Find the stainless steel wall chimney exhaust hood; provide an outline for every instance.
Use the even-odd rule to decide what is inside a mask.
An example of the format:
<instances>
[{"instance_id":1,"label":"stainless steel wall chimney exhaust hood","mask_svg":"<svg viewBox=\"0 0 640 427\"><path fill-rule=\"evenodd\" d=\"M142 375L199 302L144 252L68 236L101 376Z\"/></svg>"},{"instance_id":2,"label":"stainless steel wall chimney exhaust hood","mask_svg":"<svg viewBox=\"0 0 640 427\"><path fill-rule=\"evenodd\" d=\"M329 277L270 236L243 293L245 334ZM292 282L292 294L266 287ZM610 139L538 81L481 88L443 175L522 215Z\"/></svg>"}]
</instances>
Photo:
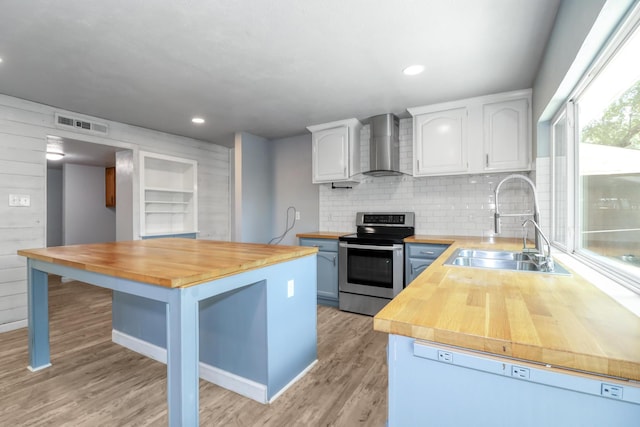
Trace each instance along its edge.
<instances>
[{"instance_id":1,"label":"stainless steel wall chimney exhaust hood","mask_svg":"<svg viewBox=\"0 0 640 427\"><path fill-rule=\"evenodd\" d=\"M393 176L403 174L399 170L399 118L392 114L384 114L371 117L368 121L370 125L370 159L369 170L362 173L372 176Z\"/></svg>"}]
</instances>

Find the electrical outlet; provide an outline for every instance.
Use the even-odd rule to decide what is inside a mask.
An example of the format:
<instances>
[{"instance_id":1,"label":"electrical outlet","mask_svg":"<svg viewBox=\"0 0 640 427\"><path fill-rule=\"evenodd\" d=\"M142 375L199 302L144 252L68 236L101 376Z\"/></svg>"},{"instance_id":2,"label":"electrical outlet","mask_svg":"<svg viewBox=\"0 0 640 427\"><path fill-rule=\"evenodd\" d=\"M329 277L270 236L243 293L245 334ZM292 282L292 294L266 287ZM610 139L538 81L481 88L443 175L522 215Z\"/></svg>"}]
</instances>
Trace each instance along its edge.
<instances>
[{"instance_id":1,"label":"electrical outlet","mask_svg":"<svg viewBox=\"0 0 640 427\"><path fill-rule=\"evenodd\" d=\"M622 399L623 391L623 387L621 386L602 383L601 388L601 396L617 399Z\"/></svg>"},{"instance_id":2,"label":"electrical outlet","mask_svg":"<svg viewBox=\"0 0 640 427\"><path fill-rule=\"evenodd\" d=\"M289 280L287 284L287 298L290 298L294 296L294 280Z\"/></svg>"},{"instance_id":3,"label":"electrical outlet","mask_svg":"<svg viewBox=\"0 0 640 427\"><path fill-rule=\"evenodd\" d=\"M449 363L453 363L453 354L449 352L441 350L438 350L438 360L442 362Z\"/></svg>"},{"instance_id":4,"label":"electrical outlet","mask_svg":"<svg viewBox=\"0 0 640 427\"><path fill-rule=\"evenodd\" d=\"M296 211L295 215L295 219L298 220L300 220L300 211Z\"/></svg>"},{"instance_id":5,"label":"electrical outlet","mask_svg":"<svg viewBox=\"0 0 640 427\"><path fill-rule=\"evenodd\" d=\"M512 377L518 378L521 379L529 379L530 377L530 370L527 368L514 365L512 367L511 373Z\"/></svg>"},{"instance_id":6,"label":"electrical outlet","mask_svg":"<svg viewBox=\"0 0 640 427\"><path fill-rule=\"evenodd\" d=\"M9 206L16 207L29 207L30 205L30 195L10 194L9 197Z\"/></svg>"}]
</instances>

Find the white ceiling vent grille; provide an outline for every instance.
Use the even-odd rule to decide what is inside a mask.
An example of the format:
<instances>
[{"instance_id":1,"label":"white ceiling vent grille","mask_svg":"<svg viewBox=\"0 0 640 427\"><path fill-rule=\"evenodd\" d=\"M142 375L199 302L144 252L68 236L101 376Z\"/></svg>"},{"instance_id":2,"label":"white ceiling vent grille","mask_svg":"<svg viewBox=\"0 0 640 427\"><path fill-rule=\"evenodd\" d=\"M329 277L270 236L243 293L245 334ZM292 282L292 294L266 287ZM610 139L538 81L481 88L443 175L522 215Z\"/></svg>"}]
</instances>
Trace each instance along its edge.
<instances>
[{"instance_id":1,"label":"white ceiling vent grille","mask_svg":"<svg viewBox=\"0 0 640 427\"><path fill-rule=\"evenodd\" d=\"M57 127L62 128L70 129L72 128L79 131L102 134L105 135L108 133L108 126L105 124L89 121L69 116L65 116L55 113L55 123Z\"/></svg>"}]
</instances>

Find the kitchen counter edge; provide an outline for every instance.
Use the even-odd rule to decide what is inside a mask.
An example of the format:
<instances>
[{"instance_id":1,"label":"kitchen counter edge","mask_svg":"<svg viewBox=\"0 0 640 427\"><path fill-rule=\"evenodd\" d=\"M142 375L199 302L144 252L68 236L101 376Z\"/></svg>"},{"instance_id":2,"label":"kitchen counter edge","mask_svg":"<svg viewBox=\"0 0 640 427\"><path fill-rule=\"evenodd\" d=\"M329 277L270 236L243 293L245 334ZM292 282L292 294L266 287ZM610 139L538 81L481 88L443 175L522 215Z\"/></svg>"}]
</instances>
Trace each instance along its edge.
<instances>
[{"instance_id":1,"label":"kitchen counter edge","mask_svg":"<svg viewBox=\"0 0 640 427\"><path fill-rule=\"evenodd\" d=\"M572 276L552 276L541 274L492 270L444 265L444 261L459 247L520 251L521 239L454 236L437 236L417 235L404 239L405 243L450 244L449 248L401 293L374 317L374 330L487 353L496 356L504 356L567 369L640 381L640 319L590 282L570 269ZM517 292L529 300L495 313L477 311L469 305L477 304L479 310L495 310L492 306L472 299L497 297L502 289L496 283L510 284L506 292ZM591 305L584 304L575 307L580 313L544 317L534 311L548 309L543 305L548 303L556 314L573 307L575 301L567 301L565 308L553 286L557 286L564 297L577 296L580 301L597 301L601 319L587 318L594 315ZM473 331L473 312L484 318L485 325L480 325ZM506 314L518 306L527 313ZM626 323L612 326L611 317ZM543 321L552 323L548 330L544 330ZM454 300L465 307L453 309ZM556 342L548 336L561 333ZM531 323L531 317L539 321L538 325ZM600 331L590 330L596 326L602 326ZM539 340L551 343L548 347ZM508 302L510 297L500 296Z\"/></svg>"}]
</instances>

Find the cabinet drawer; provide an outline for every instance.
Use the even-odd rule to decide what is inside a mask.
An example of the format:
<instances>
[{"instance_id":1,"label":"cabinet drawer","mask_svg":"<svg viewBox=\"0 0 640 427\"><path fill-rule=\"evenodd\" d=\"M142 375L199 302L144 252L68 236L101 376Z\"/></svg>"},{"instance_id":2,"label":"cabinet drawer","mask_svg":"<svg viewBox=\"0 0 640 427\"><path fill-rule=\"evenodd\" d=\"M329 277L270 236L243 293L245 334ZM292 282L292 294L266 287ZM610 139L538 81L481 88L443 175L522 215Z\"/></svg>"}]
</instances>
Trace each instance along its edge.
<instances>
[{"instance_id":1,"label":"cabinet drawer","mask_svg":"<svg viewBox=\"0 0 640 427\"><path fill-rule=\"evenodd\" d=\"M313 239L303 238L299 240L301 246L307 246L318 247L319 251L332 252L338 252L338 239Z\"/></svg>"},{"instance_id":2,"label":"cabinet drawer","mask_svg":"<svg viewBox=\"0 0 640 427\"><path fill-rule=\"evenodd\" d=\"M447 249L449 245L443 244L409 244L406 248L406 257L411 258L430 259L434 259L438 257Z\"/></svg>"}]
</instances>

